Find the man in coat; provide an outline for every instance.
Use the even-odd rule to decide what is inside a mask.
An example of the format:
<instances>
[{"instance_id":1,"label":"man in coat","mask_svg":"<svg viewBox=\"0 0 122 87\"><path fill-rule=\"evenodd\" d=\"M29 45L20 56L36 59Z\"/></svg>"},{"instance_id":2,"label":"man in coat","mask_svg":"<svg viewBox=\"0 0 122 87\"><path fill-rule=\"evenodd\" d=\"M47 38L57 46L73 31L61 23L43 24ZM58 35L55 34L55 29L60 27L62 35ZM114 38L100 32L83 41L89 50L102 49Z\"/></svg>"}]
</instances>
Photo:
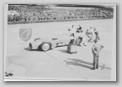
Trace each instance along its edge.
<instances>
[{"instance_id":1,"label":"man in coat","mask_svg":"<svg viewBox=\"0 0 122 87\"><path fill-rule=\"evenodd\" d=\"M98 41L99 40L94 40L94 45L92 47L93 59L93 69L92 67L93 70L98 69L99 61L99 55L102 48L103 48L105 47L101 45Z\"/></svg>"}]
</instances>

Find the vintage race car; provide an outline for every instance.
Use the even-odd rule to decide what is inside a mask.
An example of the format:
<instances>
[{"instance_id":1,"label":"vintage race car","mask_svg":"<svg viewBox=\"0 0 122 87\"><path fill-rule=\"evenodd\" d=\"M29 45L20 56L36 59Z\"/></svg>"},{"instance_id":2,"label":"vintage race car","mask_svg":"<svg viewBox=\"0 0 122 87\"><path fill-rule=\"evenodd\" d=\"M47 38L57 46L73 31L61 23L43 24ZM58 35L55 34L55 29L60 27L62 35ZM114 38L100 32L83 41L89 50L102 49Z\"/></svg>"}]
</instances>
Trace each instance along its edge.
<instances>
[{"instance_id":1,"label":"vintage race car","mask_svg":"<svg viewBox=\"0 0 122 87\"><path fill-rule=\"evenodd\" d=\"M69 45L68 44L70 41L70 37L68 36L64 36L66 37L62 37L50 38L38 38L34 39L34 42L33 40L30 44L29 42L29 47L32 49L40 50L45 51L47 51L56 47L63 46Z\"/></svg>"},{"instance_id":2,"label":"vintage race car","mask_svg":"<svg viewBox=\"0 0 122 87\"><path fill-rule=\"evenodd\" d=\"M30 44L29 42L29 47L32 49L36 50L47 51L56 47L64 46L68 45L70 41L72 38L68 35L60 35L62 36L57 36L53 38L35 38L34 41L33 40ZM82 40L78 38L75 40L75 44L79 46L79 45L82 41Z\"/></svg>"}]
</instances>

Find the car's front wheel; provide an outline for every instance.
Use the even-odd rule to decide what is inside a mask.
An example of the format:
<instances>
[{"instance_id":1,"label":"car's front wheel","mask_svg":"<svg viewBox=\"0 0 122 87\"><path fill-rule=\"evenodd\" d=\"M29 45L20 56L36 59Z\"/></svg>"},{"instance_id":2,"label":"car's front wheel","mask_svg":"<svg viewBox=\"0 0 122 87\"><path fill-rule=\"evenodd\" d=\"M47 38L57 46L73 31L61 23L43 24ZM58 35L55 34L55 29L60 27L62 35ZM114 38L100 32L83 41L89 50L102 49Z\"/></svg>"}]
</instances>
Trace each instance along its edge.
<instances>
[{"instance_id":1,"label":"car's front wheel","mask_svg":"<svg viewBox=\"0 0 122 87\"><path fill-rule=\"evenodd\" d=\"M38 50L47 51L51 48L51 47L50 43L46 42L42 43L38 48Z\"/></svg>"}]
</instances>

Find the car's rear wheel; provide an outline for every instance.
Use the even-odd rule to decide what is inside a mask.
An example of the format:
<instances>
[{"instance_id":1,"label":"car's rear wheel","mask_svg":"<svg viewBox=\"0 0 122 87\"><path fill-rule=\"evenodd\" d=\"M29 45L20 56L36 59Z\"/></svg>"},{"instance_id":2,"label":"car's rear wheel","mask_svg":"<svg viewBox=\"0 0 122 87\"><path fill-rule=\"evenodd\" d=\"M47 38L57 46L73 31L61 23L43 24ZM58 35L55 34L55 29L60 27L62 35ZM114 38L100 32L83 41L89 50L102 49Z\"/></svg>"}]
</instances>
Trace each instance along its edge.
<instances>
[{"instance_id":1,"label":"car's rear wheel","mask_svg":"<svg viewBox=\"0 0 122 87\"><path fill-rule=\"evenodd\" d=\"M50 43L46 42L42 43L38 48L38 50L47 51L51 48L51 47Z\"/></svg>"}]
</instances>

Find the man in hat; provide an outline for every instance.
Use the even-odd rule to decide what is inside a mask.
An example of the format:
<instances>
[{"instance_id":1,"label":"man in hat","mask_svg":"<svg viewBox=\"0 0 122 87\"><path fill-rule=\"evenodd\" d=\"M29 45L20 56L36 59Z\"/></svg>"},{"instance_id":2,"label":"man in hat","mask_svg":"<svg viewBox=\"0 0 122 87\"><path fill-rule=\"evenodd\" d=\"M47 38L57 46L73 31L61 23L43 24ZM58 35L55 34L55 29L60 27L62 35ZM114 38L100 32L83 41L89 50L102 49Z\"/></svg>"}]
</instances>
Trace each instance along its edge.
<instances>
[{"instance_id":1,"label":"man in hat","mask_svg":"<svg viewBox=\"0 0 122 87\"><path fill-rule=\"evenodd\" d=\"M99 61L99 55L102 48L103 48L105 47L101 45L98 41L99 40L94 40L94 45L92 47L93 59L93 69L92 67L93 70L98 69Z\"/></svg>"}]
</instances>

